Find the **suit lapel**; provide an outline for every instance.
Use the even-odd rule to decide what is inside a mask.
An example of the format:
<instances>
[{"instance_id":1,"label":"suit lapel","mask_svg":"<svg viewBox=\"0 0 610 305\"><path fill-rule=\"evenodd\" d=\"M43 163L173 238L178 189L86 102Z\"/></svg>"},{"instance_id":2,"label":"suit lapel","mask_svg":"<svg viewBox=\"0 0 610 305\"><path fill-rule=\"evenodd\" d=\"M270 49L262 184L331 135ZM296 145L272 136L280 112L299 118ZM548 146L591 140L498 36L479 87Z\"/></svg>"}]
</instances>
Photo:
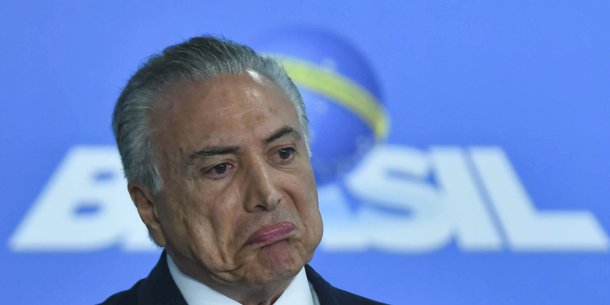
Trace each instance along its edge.
<instances>
[{"instance_id":1,"label":"suit lapel","mask_svg":"<svg viewBox=\"0 0 610 305\"><path fill-rule=\"evenodd\" d=\"M339 300L337 300L335 291L336 289L325 280L312 268L308 264L305 267L308 280L312 285L319 299L320 305L340 305Z\"/></svg>"},{"instance_id":2,"label":"suit lapel","mask_svg":"<svg viewBox=\"0 0 610 305\"><path fill-rule=\"evenodd\" d=\"M164 250L158 262L138 291L138 295L139 305L187 305L187 304L171 276L167 263L166 253Z\"/></svg>"}]
</instances>

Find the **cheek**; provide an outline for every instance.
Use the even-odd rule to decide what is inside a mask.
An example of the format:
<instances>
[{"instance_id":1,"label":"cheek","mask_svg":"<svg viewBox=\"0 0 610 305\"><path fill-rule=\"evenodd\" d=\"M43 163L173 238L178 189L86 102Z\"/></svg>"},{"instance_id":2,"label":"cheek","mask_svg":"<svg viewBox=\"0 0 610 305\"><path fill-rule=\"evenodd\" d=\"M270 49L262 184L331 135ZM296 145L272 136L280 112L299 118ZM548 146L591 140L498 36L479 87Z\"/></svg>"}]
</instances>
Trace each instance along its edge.
<instances>
[{"instance_id":1,"label":"cheek","mask_svg":"<svg viewBox=\"0 0 610 305\"><path fill-rule=\"evenodd\" d=\"M197 197L191 201L191 208L186 216L190 225L190 231L194 240L190 242L197 243L199 247L209 248L213 248L220 252L227 254L239 244L241 222L239 216L241 209L239 205L240 192L232 191L213 194L203 193L199 193Z\"/></svg>"},{"instance_id":2,"label":"cheek","mask_svg":"<svg viewBox=\"0 0 610 305\"><path fill-rule=\"evenodd\" d=\"M321 237L322 226L322 222L318 204L317 188L313 176L311 173L304 173L304 175L298 178L293 184L295 197L295 204L302 222L308 231L312 235L311 238L317 238Z\"/></svg>"},{"instance_id":3,"label":"cheek","mask_svg":"<svg viewBox=\"0 0 610 305\"><path fill-rule=\"evenodd\" d=\"M214 225L211 221L210 212L208 208L208 203L201 200L199 194L192 192L194 191L190 187L168 190L162 209L162 222L168 238L174 243L181 246L183 252L188 248L198 247L198 245L204 243L209 244L212 238Z\"/></svg>"}]
</instances>

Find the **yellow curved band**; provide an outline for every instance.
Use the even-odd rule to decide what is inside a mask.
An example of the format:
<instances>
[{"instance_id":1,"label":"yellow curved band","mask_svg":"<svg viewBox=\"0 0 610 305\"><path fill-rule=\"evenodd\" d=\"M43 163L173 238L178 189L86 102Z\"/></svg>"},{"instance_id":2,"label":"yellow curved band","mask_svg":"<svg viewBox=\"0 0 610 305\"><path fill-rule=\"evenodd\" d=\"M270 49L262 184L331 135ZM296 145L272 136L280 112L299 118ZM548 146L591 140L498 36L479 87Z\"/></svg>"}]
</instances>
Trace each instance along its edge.
<instances>
[{"instance_id":1,"label":"yellow curved band","mask_svg":"<svg viewBox=\"0 0 610 305\"><path fill-rule=\"evenodd\" d=\"M278 58L291 78L299 85L314 91L343 105L360 117L369 125L374 132L375 136L378 141L384 139L387 135L389 122L388 117L379 103L374 96L349 79L326 68L314 65L305 61L291 58L279 57Z\"/></svg>"}]
</instances>

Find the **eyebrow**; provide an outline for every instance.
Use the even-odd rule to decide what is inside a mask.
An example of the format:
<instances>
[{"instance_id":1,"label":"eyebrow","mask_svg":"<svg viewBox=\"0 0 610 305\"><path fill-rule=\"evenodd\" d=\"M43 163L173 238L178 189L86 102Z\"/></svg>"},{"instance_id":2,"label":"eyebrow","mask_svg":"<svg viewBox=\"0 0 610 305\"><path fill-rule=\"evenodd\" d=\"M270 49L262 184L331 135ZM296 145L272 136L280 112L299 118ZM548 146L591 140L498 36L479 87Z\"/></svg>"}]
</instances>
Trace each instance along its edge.
<instances>
[{"instance_id":1,"label":"eyebrow","mask_svg":"<svg viewBox=\"0 0 610 305\"><path fill-rule=\"evenodd\" d=\"M282 137L290 134L298 138L301 138L301 135L293 128L288 126L284 126L286 127L281 128L271 135L264 140L265 144L268 144Z\"/></svg>"},{"instance_id":2,"label":"eyebrow","mask_svg":"<svg viewBox=\"0 0 610 305\"><path fill-rule=\"evenodd\" d=\"M219 155L236 154L240 152L240 147L236 146L215 146L211 147L208 147L195 152L189 156L190 164L197 159L207 158ZM274 141L278 139L287 135L293 135L298 138L302 138L300 135L294 128L287 126L281 128L265 139L264 140L264 144L269 144Z\"/></svg>"},{"instance_id":3,"label":"eyebrow","mask_svg":"<svg viewBox=\"0 0 610 305\"><path fill-rule=\"evenodd\" d=\"M209 147L198 151L190 155L189 159L191 160L210 157L217 155L231 154L235 154L239 152L240 148L236 146L218 146L216 147Z\"/></svg>"}]
</instances>

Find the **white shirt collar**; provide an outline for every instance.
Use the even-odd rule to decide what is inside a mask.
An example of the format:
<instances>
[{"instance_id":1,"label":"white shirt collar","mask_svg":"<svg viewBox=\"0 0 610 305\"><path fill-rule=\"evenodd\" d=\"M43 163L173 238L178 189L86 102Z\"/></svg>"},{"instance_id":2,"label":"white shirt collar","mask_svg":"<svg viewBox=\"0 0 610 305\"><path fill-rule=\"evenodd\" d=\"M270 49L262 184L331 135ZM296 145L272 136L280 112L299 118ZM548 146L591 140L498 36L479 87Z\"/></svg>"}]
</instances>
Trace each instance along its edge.
<instances>
[{"instance_id":1,"label":"white shirt collar","mask_svg":"<svg viewBox=\"0 0 610 305\"><path fill-rule=\"evenodd\" d=\"M169 255L167 255L167 260L170 273L173 279L188 305L241 305L238 302L216 291L204 284L190 277L182 272L175 264ZM275 301L274 305L319 305L319 300L312 286L308 282L304 268L302 268L279 298Z\"/></svg>"}]
</instances>

